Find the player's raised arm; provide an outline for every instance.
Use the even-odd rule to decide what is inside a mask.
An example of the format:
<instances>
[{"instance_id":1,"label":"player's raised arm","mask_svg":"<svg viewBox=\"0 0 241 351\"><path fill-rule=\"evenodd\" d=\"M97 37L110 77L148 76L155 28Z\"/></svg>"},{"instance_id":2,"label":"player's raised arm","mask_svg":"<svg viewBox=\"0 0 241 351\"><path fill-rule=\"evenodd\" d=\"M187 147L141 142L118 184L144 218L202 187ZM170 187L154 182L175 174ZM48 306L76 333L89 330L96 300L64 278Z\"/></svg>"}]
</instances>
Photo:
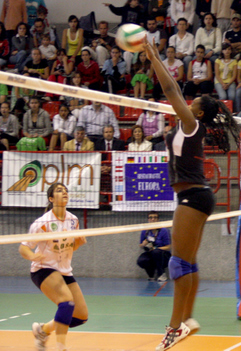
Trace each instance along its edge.
<instances>
[{"instance_id":1,"label":"player's raised arm","mask_svg":"<svg viewBox=\"0 0 241 351\"><path fill-rule=\"evenodd\" d=\"M145 49L148 57L152 64L158 79L161 85L163 92L173 107L176 112L178 116L183 122L183 129L184 133L189 134L193 132L196 126L196 121L194 116L192 112L190 111L176 82L169 73L157 55L154 46L147 42L145 44Z\"/></svg>"}]
</instances>

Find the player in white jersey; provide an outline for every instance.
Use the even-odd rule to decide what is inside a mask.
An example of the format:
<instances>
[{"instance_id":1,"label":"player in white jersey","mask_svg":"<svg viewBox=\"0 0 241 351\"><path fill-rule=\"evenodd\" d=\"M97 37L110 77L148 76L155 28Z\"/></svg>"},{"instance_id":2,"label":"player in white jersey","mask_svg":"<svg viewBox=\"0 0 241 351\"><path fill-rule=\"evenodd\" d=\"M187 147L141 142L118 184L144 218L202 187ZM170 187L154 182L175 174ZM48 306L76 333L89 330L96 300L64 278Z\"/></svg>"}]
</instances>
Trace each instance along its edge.
<instances>
[{"instance_id":1,"label":"player in white jersey","mask_svg":"<svg viewBox=\"0 0 241 351\"><path fill-rule=\"evenodd\" d=\"M31 268L31 279L40 290L52 301L58 306L55 318L46 323L33 323L32 328L35 339L35 344L38 351L44 351L46 348L46 342L50 333L55 330L57 345L57 350L62 351L66 350L66 338L69 327L74 327L82 324L86 322L88 318L88 309L82 292L72 273L71 263L73 252L86 242L85 237L57 239L45 241L35 242L22 242L19 248L19 251L23 258L32 261ZM80 228L78 218L66 210L68 199L68 189L61 183L54 183L48 190L47 195L49 203L46 209L47 212L33 223L30 228L30 233L39 233L59 231L68 231Z\"/></svg>"}]
</instances>

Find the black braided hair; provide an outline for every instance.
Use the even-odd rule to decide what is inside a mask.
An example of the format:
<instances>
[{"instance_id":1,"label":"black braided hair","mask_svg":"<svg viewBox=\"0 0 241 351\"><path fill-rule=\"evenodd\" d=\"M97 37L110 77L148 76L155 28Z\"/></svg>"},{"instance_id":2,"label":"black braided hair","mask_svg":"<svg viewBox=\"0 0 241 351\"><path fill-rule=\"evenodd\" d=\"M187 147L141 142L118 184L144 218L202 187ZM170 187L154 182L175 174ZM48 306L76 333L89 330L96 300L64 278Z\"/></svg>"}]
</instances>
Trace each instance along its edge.
<instances>
[{"instance_id":1,"label":"black braided hair","mask_svg":"<svg viewBox=\"0 0 241 351\"><path fill-rule=\"evenodd\" d=\"M230 142L228 134L229 131L232 135L238 148L240 139L239 135L240 133L239 128L230 111L224 103L209 96L205 95L201 97L200 107L203 112L204 112L204 116L201 121L204 123L209 130L213 146L218 146L219 149L224 151L224 154L230 150Z\"/></svg>"}]
</instances>

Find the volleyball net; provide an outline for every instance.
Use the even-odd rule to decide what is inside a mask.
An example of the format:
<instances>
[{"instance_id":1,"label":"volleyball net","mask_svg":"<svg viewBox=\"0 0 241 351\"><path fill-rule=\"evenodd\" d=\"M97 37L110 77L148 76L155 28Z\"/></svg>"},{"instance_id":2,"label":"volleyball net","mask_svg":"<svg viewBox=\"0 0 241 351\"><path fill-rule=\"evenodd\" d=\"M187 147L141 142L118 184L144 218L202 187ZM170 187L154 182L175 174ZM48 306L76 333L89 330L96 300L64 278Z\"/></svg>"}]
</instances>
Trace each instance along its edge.
<instances>
[{"instance_id":1,"label":"volleyball net","mask_svg":"<svg viewBox=\"0 0 241 351\"><path fill-rule=\"evenodd\" d=\"M9 86L33 90L37 92L48 92L56 95L101 102L109 108L109 113L114 114L118 122L121 139L125 141L127 151L114 151L66 152L61 151L49 152L25 152L11 151L3 153L2 164L2 178L1 215L2 231L6 236L10 234L27 233L29 226L36 218L41 216L47 203L46 192L49 186L57 181L65 184L69 191L69 200L68 209L79 217L84 217L86 227L91 228L120 227L124 234L127 230L125 226L135 225L139 230L146 220L146 213L156 209L160 214L160 220L166 226L170 226L172 215L177 203L176 196L169 184L167 167L168 155L166 151L133 152L127 150L127 144L130 140L132 127L144 111L154 111L161 114L165 125L174 123L174 112L171 106L166 103L157 103L75 87L0 71L0 82ZM208 139L205 149L204 171L206 179L216 195L217 201L215 215L221 214L230 224L230 219L239 207L240 193L239 189L240 179L240 153L235 148L234 143L232 149L226 156L208 145ZM43 108L54 107L52 116L57 113L60 105L59 100L44 104ZM73 114L77 119L80 110L73 110ZM138 227L136 223L143 223ZM105 167L109 170L102 171Z\"/></svg>"}]
</instances>

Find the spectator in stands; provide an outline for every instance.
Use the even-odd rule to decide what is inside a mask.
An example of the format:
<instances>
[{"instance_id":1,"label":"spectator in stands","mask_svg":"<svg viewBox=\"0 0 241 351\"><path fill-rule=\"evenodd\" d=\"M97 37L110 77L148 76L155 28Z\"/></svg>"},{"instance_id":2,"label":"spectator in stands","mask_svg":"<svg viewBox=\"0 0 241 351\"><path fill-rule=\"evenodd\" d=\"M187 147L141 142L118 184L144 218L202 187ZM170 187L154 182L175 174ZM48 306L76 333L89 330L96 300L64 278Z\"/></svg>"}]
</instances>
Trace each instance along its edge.
<instances>
[{"instance_id":1,"label":"spectator in stands","mask_svg":"<svg viewBox=\"0 0 241 351\"><path fill-rule=\"evenodd\" d=\"M16 35L12 37L11 55L9 58L9 63L14 64L15 66L16 71L20 73L23 71L26 61L27 57L29 57L30 53L30 40L27 23L21 22L17 25L16 29L17 33Z\"/></svg>"},{"instance_id":2,"label":"spectator in stands","mask_svg":"<svg viewBox=\"0 0 241 351\"><path fill-rule=\"evenodd\" d=\"M65 49L59 49L57 52L57 58L54 62L52 67L50 76L48 77L48 81L61 83L62 84L66 84L66 77L72 72L74 67L74 63L68 59ZM46 97L44 99L45 101L49 101L55 96L51 93L46 93Z\"/></svg>"},{"instance_id":3,"label":"spectator in stands","mask_svg":"<svg viewBox=\"0 0 241 351\"><path fill-rule=\"evenodd\" d=\"M220 58L215 61L215 88L218 94L220 100L235 100L236 89L236 85L235 81L237 77L237 61L231 57L233 57L231 44L227 43L223 43Z\"/></svg>"},{"instance_id":4,"label":"spectator in stands","mask_svg":"<svg viewBox=\"0 0 241 351\"><path fill-rule=\"evenodd\" d=\"M118 122L113 111L108 107L96 101L92 101L92 104L84 107L79 111L79 113L77 125L84 127L87 135L91 141L95 142L103 136L103 127L106 125L112 125L114 129L114 137L118 139L120 135L119 127Z\"/></svg>"},{"instance_id":5,"label":"spectator in stands","mask_svg":"<svg viewBox=\"0 0 241 351\"><path fill-rule=\"evenodd\" d=\"M19 139L19 126L17 118L12 114L10 114L10 104L7 102L2 102L0 110L1 110L0 123L0 139L6 150L9 150L9 145L16 145Z\"/></svg>"},{"instance_id":6,"label":"spectator in stands","mask_svg":"<svg viewBox=\"0 0 241 351\"><path fill-rule=\"evenodd\" d=\"M80 109L87 105L88 105L88 100L85 100L80 98L76 98L68 96L65 96L64 98L68 105L70 110L71 110L76 117L77 119L78 117L78 113ZM85 86L82 86L81 81L81 73L77 71L73 73L71 80L71 84L72 86L86 88ZM76 111L77 115L75 113Z\"/></svg>"},{"instance_id":7,"label":"spectator in stands","mask_svg":"<svg viewBox=\"0 0 241 351\"><path fill-rule=\"evenodd\" d=\"M169 0L169 5L167 9L167 15L165 19L164 28L168 37L168 39L173 35L175 34L175 22L171 17L171 1L173 0Z\"/></svg>"},{"instance_id":8,"label":"spectator in stands","mask_svg":"<svg viewBox=\"0 0 241 351\"><path fill-rule=\"evenodd\" d=\"M172 0L170 9L171 11L171 17L174 21L176 24L180 18L185 18L187 22L186 30L190 33L192 33L194 20L195 10L194 0Z\"/></svg>"},{"instance_id":9,"label":"spectator in stands","mask_svg":"<svg viewBox=\"0 0 241 351\"><path fill-rule=\"evenodd\" d=\"M68 106L65 104L61 104L59 107L59 114L55 115L53 119L53 132L51 138L49 147L49 151L53 151L55 148L58 142L60 141L60 147L62 151L65 143L66 142L72 140L74 137L74 131L77 123L76 119L71 113Z\"/></svg>"},{"instance_id":10,"label":"spectator in stands","mask_svg":"<svg viewBox=\"0 0 241 351\"><path fill-rule=\"evenodd\" d=\"M120 25L122 25L128 23L132 23L142 25L144 25L144 21L141 7L139 4L139 0L127 0L126 4L124 6L120 7L116 7L113 5L109 3L102 3L106 6L109 7L110 11L116 15L122 17Z\"/></svg>"},{"instance_id":11,"label":"spectator in stands","mask_svg":"<svg viewBox=\"0 0 241 351\"><path fill-rule=\"evenodd\" d=\"M239 13L241 16L241 4L240 0L233 0L232 5L231 3L231 8L232 14L237 13Z\"/></svg>"},{"instance_id":12,"label":"spectator in stands","mask_svg":"<svg viewBox=\"0 0 241 351\"><path fill-rule=\"evenodd\" d=\"M195 11L197 15L199 18L199 26L201 26L203 19L204 15L211 12L211 4L212 0L198 0L200 1L196 1L196 9Z\"/></svg>"},{"instance_id":13,"label":"spectator in stands","mask_svg":"<svg viewBox=\"0 0 241 351\"><path fill-rule=\"evenodd\" d=\"M222 39L221 30L217 27L216 18L211 12L207 13L203 16L202 25L197 31L195 37L195 49L198 45L202 44L205 48L205 54L204 58L210 60L212 64L212 67L214 67L214 63L217 58L219 57L221 50Z\"/></svg>"},{"instance_id":14,"label":"spectator in stands","mask_svg":"<svg viewBox=\"0 0 241 351\"><path fill-rule=\"evenodd\" d=\"M75 128L74 135L74 139L65 142L63 149L63 151L94 151L94 143L89 140L88 137L85 136L85 130L82 126L78 126Z\"/></svg>"},{"instance_id":15,"label":"spectator in stands","mask_svg":"<svg viewBox=\"0 0 241 351\"><path fill-rule=\"evenodd\" d=\"M99 67L97 63L91 59L90 51L88 49L84 49L81 53L82 62L77 66L77 70L80 72L81 76L81 84L90 89L99 90L101 83L101 79Z\"/></svg>"},{"instance_id":16,"label":"spectator in stands","mask_svg":"<svg viewBox=\"0 0 241 351\"><path fill-rule=\"evenodd\" d=\"M57 50L55 46L51 44L50 43L50 38L49 34L44 34L42 38L41 44L39 47L41 54L42 59L46 59L48 63L50 71L51 71L53 64L57 56Z\"/></svg>"},{"instance_id":17,"label":"spectator in stands","mask_svg":"<svg viewBox=\"0 0 241 351\"><path fill-rule=\"evenodd\" d=\"M7 61L9 57L10 52L10 48L8 40L6 36L6 32L5 27L3 23L4 22L0 22L0 70L5 64L6 66Z\"/></svg>"},{"instance_id":18,"label":"spectator in stands","mask_svg":"<svg viewBox=\"0 0 241 351\"><path fill-rule=\"evenodd\" d=\"M167 35L164 29L158 29L157 26L157 22L155 18L149 18L147 21L147 30L148 28L147 36L147 40L151 43L153 43L153 38L155 39L155 43L158 49L158 51L160 55L161 60L164 60L165 58L165 52L167 40Z\"/></svg>"},{"instance_id":19,"label":"spectator in stands","mask_svg":"<svg viewBox=\"0 0 241 351\"><path fill-rule=\"evenodd\" d=\"M236 110L239 114L241 111L241 60L238 61L237 70L237 82L238 84L236 88L236 95L235 99L236 103Z\"/></svg>"},{"instance_id":20,"label":"spectator in stands","mask_svg":"<svg viewBox=\"0 0 241 351\"><path fill-rule=\"evenodd\" d=\"M235 58L238 59L240 58L241 48L241 15L237 13L233 13L231 21L232 25L232 29L230 29L224 33L224 42L231 44Z\"/></svg>"},{"instance_id":21,"label":"spectator in stands","mask_svg":"<svg viewBox=\"0 0 241 351\"><path fill-rule=\"evenodd\" d=\"M140 255L137 261L137 265L144 269L148 276L148 280L153 281L155 278L155 273L157 270L157 279L159 282L163 282L167 280L167 276L164 270L168 267L168 263L171 256L170 250L171 246L170 234L169 230L165 228L160 228L162 229L145 230L141 232L140 241L140 248L144 249L144 253ZM148 213L148 223L154 223L159 221L159 217L158 212L154 211Z\"/></svg>"},{"instance_id":22,"label":"spectator in stands","mask_svg":"<svg viewBox=\"0 0 241 351\"><path fill-rule=\"evenodd\" d=\"M8 88L5 84L1 84L0 82L0 104L1 104L7 100L8 94Z\"/></svg>"},{"instance_id":23,"label":"spectator in stands","mask_svg":"<svg viewBox=\"0 0 241 351\"><path fill-rule=\"evenodd\" d=\"M114 137L114 127L110 124L103 126L103 137L97 140L95 144L95 150L100 151L113 151L111 150L120 151L125 151L125 142L122 140L118 139ZM102 160L107 158L103 157Z\"/></svg>"},{"instance_id":24,"label":"spectator in stands","mask_svg":"<svg viewBox=\"0 0 241 351\"><path fill-rule=\"evenodd\" d=\"M52 28L46 27L45 28L44 20L40 18L38 18L34 21L34 25L31 27L30 32L33 37L34 48L35 47L39 47L42 43L43 35L45 34L49 34L50 38L50 44L54 46L56 37L54 32Z\"/></svg>"},{"instance_id":25,"label":"spectator in stands","mask_svg":"<svg viewBox=\"0 0 241 351\"><path fill-rule=\"evenodd\" d=\"M37 19L37 11L40 6L42 6L45 8L46 8L45 1L43 0L26 0L26 4L28 20L26 21L31 28L34 24L35 19Z\"/></svg>"},{"instance_id":26,"label":"spectator in stands","mask_svg":"<svg viewBox=\"0 0 241 351\"><path fill-rule=\"evenodd\" d=\"M81 61L81 49L83 45L83 34L84 32L82 28L79 28L79 22L78 18L74 15L70 15L68 19L69 28L64 29L62 36L62 48L67 49L68 46L67 54L68 58L74 62L75 66L79 66L78 65Z\"/></svg>"},{"instance_id":27,"label":"spectator in stands","mask_svg":"<svg viewBox=\"0 0 241 351\"><path fill-rule=\"evenodd\" d=\"M32 138L37 138L39 137L44 138L48 143L48 138L50 135L52 131L51 123L50 118L48 112L47 112L41 108L40 107L40 103L37 97L36 96L32 96L29 103L30 109L24 114L23 123L23 134L25 137Z\"/></svg>"},{"instance_id":28,"label":"spectator in stands","mask_svg":"<svg viewBox=\"0 0 241 351\"><path fill-rule=\"evenodd\" d=\"M179 18L177 24L178 33L172 36L171 36L169 40L169 46L173 46L175 48L176 52L176 58L182 60L184 64L184 70L185 74L187 74L188 66L193 57L194 47L194 36L186 31L187 27L187 20L184 18Z\"/></svg>"},{"instance_id":29,"label":"spectator in stands","mask_svg":"<svg viewBox=\"0 0 241 351\"><path fill-rule=\"evenodd\" d=\"M175 58L176 52L174 47L170 45L167 49L166 53L167 57L163 62L169 72L179 85L181 90L182 90L183 85L184 67L183 62L180 60ZM154 86L153 92L153 96L156 101L158 101L162 92L161 86L159 82Z\"/></svg>"},{"instance_id":30,"label":"spectator in stands","mask_svg":"<svg viewBox=\"0 0 241 351\"><path fill-rule=\"evenodd\" d=\"M151 151L152 149L152 143L149 141L145 139L144 131L142 126L138 125L134 125L132 129L132 141L129 145L128 143L128 151Z\"/></svg>"},{"instance_id":31,"label":"spectator in stands","mask_svg":"<svg viewBox=\"0 0 241 351\"><path fill-rule=\"evenodd\" d=\"M210 60L204 58L205 54L205 47L201 44L196 47L195 56L196 54L196 59L195 59L189 63L187 78L187 83L184 89L184 96L186 100L190 100L194 99L199 89L202 95L208 95L212 93L213 89L213 84L212 80L213 76L212 71L212 66Z\"/></svg>"},{"instance_id":32,"label":"spectator in stands","mask_svg":"<svg viewBox=\"0 0 241 351\"><path fill-rule=\"evenodd\" d=\"M121 56L121 51L119 47L118 46L114 46L111 50L111 58L106 60L103 67L101 74L103 75L104 79L103 87L103 91L116 94L119 90L121 90L125 88L125 79L126 67L126 63L122 57Z\"/></svg>"},{"instance_id":33,"label":"spectator in stands","mask_svg":"<svg viewBox=\"0 0 241 351\"><path fill-rule=\"evenodd\" d=\"M84 47L83 49L87 48L90 50L91 56L98 64L101 69L102 69L105 61L110 58L110 53L113 46L115 46L115 38L112 36L108 36L109 23L105 21L100 21L98 27L98 31L99 29L100 34L95 37L92 41L92 45L89 47Z\"/></svg>"},{"instance_id":34,"label":"spectator in stands","mask_svg":"<svg viewBox=\"0 0 241 351\"><path fill-rule=\"evenodd\" d=\"M37 10L37 18L41 18L43 20L46 31L50 32L50 27L51 29L49 22L47 18L48 11L47 8L41 5L40 5Z\"/></svg>"},{"instance_id":35,"label":"spectator in stands","mask_svg":"<svg viewBox=\"0 0 241 351\"><path fill-rule=\"evenodd\" d=\"M170 5L169 1L168 0L164 0L161 2L160 2L157 0L151 0L149 1L148 10L148 14L150 17L151 18L155 19L155 21L163 27L167 14L167 10ZM147 24L147 27L149 30L148 26Z\"/></svg>"},{"instance_id":36,"label":"spectator in stands","mask_svg":"<svg viewBox=\"0 0 241 351\"><path fill-rule=\"evenodd\" d=\"M230 9L232 2L232 0L212 0L211 9L211 13L213 13L217 19L217 25L220 29L222 33L222 34L229 29L230 25L231 13L231 9Z\"/></svg>"},{"instance_id":37,"label":"spectator in stands","mask_svg":"<svg viewBox=\"0 0 241 351\"><path fill-rule=\"evenodd\" d=\"M109 161L111 161L111 152L112 150L119 151L125 151L125 142L122 140L115 138L114 137L114 129L112 125L107 125L103 127L103 137L95 142L95 150L98 151L107 151L106 153L102 153L101 177L101 191L110 192L112 191L112 184L111 171L112 169L111 164ZM104 196L104 201L108 201L108 197ZM107 162L106 163L103 161L107 161Z\"/></svg>"},{"instance_id":38,"label":"spectator in stands","mask_svg":"<svg viewBox=\"0 0 241 351\"><path fill-rule=\"evenodd\" d=\"M27 15L26 4L25 0L4 0L3 3L0 21L4 23L6 30L6 36L10 44L11 44L11 40L15 33L17 25L21 22L27 23Z\"/></svg>"},{"instance_id":39,"label":"spectator in stands","mask_svg":"<svg viewBox=\"0 0 241 351\"><path fill-rule=\"evenodd\" d=\"M41 58L41 53L39 48L34 48L33 50L32 48L31 55L32 59L26 63L24 69L24 73L28 72L30 75L30 77L38 78L42 79L47 80L49 76L49 68L47 60Z\"/></svg>"},{"instance_id":40,"label":"spectator in stands","mask_svg":"<svg viewBox=\"0 0 241 351\"><path fill-rule=\"evenodd\" d=\"M150 141L153 145L153 149L155 149L155 145L160 142L163 141L163 135L165 123L165 120L163 114L156 112L152 111L148 111L146 110L140 115L136 124L142 126L144 132L145 140L146 140ZM149 101L154 102L156 101L152 98L151 98L147 100Z\"/></svg>"},{"instance_id":41,"label":"spectator in stands","mask_svg":"<svg viewBox=\"0 0 241 351\"><path fill-rule=\"evenodd\" d=\"M163 136L163 141L162 141L159 143L155 145L155 150L158 151L167 151L166 140L166 136L168 133L172 128L172 126L170 125L164 127Z\"/></svg>"},{"instance_id":42,"label":"spectator in stands","mask_svg":"<svg viewBox=\"0 0 241 351\"><path fill-rule=\"evenodd\" d=\"M134 65L133 69L134 71L134 75L131 81L131 85L134 87L134 98L138 98L140 93L140 98L143 99L145 98L146 91L153 89L153 85L152 80L154 72L150 62L147 58L146 53L144 50L143 52L139 52L138 55L137 61Z\"/></svg>"},{"instance_id":43,"label":"spectator in stands","mask_svg":"<svg viewBox=\"0 0 241 351\"><path fill-rule=\"evenodd\" d=\"M35 92L33 89L24 88L18 87L14 87L13 85L11 92L11 102L10 107L11 105L11 110L18 119L20 125L22 126L23 115L26 111L28 108L28 104L31 96L33 96ZM31 75L28 73L23 74L27 76Z\"/></svg>"}]
</instances>

